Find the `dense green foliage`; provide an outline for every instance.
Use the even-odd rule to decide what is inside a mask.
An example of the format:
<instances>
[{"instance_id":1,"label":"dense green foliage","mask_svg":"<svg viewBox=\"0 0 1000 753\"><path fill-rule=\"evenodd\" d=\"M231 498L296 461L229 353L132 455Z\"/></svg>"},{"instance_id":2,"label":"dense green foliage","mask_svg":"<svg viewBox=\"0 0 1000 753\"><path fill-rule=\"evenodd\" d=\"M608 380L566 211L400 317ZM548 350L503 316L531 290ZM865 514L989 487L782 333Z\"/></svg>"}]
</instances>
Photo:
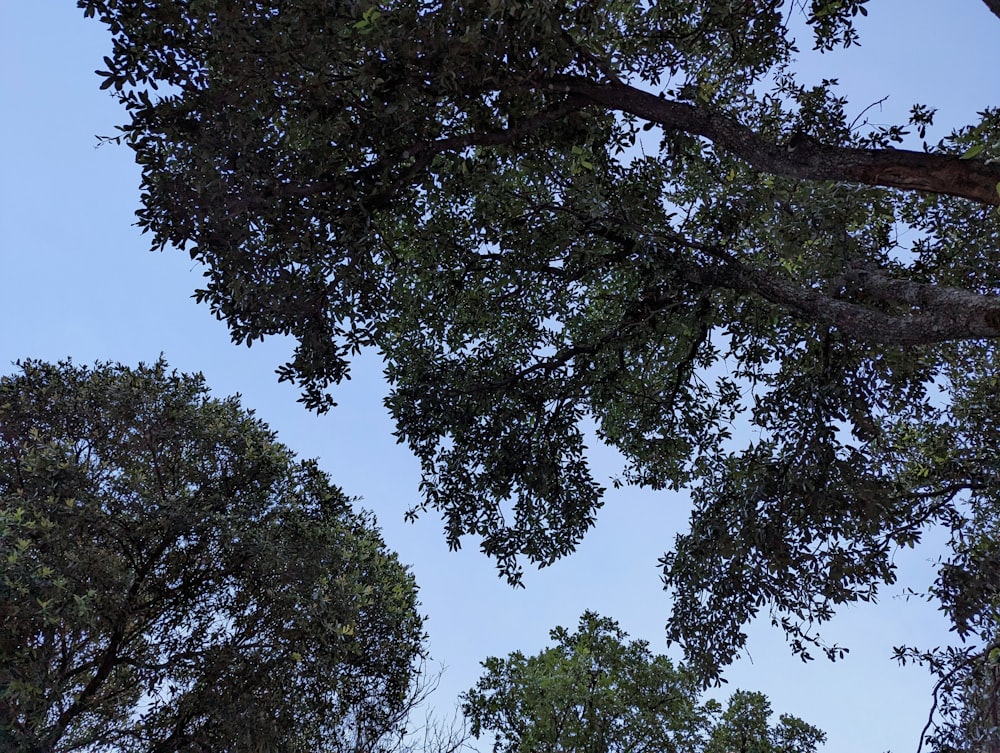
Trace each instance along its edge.
<instances>
[{"instance_id":1,"label":"dense green foliage","mask_svg":"<svg viewBox=\"0 0 1000 753\"><path fill-rule=\"evenodd\" d=\"M997 545L1000 295L1000 110L934 140L933 104L914 103L909 123L874 128L855 118L869 103L848 103L831 80L796 80L794 27L821 52L859 40L866 0L434 0L187 0L78 0L82 9L106 23L114 37L101 84L118 95L129 113L122 134L143 169L140 224L157 246L183 246L206 267L207 283L198 293L241 343L286 333L299 343L279 377L300 384L306 406L327 409L330 386L347 376L351 355L369 346L384 355L398 434L423 464L420 510L440 511L451 547L472 535L514 583L525 561L545 565L572 551L594 521L605 491L587 467L585 432L589 427L626 458L619 482L691 492L692 524L662 559L664 581L674 600L667 637L683 643L692 669L714 678L744 647L743 626L764 610L783 628L796 652L841 652L816 631L839 605L874 598L895 576L894 552L940 526L952 539L930 592L953 622L961 648L900 654L925 661L944 678L982 676L1000 623ZM983 23L996 23L997 3L986 0Z\"/></svg>"},{"instance_id":2,"label":"dense green foliage","mask_svg":"<svg viewBox=\"0 0 1000 753\"><path fill-rule=\"evenodd\" d=\"M171 374L163 363L135 369L100 364L93 369L26 361L17 375L0 378L0 750L39 753L70 751L348 751L391 733L408 698L423 640L413 578L384 545L369 515L351 512L349 501L312 462L298 462L262 423L240 408L236 399L211 399L201 377Z\"/></svg>"},{"instance_id":3,"label":"dense green foliage","mask_svg":"<svg viewBox=\"0 0 1000 753\"><path fill-rule=\"evenodd\" d=\"M483 662L485 672L475 687L464 695L463 709L477 738L485 732L494 735L494 753L624 753L646 751L661 753L813 753L826 737L821 731L792 716L782 715L777 725L769 726L770 706L763 694L736 691L724 710L717 701L698 702L699 684L691 674L674 666L666 656L652 654L644 641L630 641L614 621L586 612L574 634L559 626L550 633L555 644L528 658L518 651L503 659L494 657Z\"/></svg>"}]
</instances>

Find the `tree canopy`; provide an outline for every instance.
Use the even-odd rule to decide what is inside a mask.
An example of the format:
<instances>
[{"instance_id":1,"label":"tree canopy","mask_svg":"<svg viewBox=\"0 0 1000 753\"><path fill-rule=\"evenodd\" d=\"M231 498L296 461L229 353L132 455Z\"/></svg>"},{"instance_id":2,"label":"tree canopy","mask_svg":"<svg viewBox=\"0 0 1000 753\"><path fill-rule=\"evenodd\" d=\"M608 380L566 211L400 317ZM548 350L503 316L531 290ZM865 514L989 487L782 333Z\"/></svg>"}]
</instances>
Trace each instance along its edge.
<instances>
[{"instance_id":1,"label":"tree canopy","mask_svg":"<svg viewBox=\"0 0 1000 753\"><path fill-rule=\"evenodd\" d=\"M945 655L900 651L901 656L980 676L997 636L998 378L995 366L1000 325L1000 111L991 107L965 126L934 137L934 103L914 103L908 123L874 127L854 116L870 103L849 104L833 79L798 80L794 29L820 52L859 42L867 0L384 0L189 0L79 0L79 6L108 25L114 42L100 75L129 113L121 134L143 168L139 223L156 247L179 246L205 265L206 285L196 293L242 342L289 334L298 344L278 378L299 384L306 406L324 411L358 351L373 347L384 356L397 435L422 462L420 511L439 511L451 547L471 535L513 583L525 562L546 565L571 552L593 523L606 491L587 466L585 438L589 428L626 458L619 482L691 492L692 523L662 558L663 578L674 600L667 636L683 644L692 670L713 678L744 648L744 626L763 611L786 632L794 651L837 656L842 649L817 632L838 605L872 599L896 578L894 553L939 526L952 538L930 590L965 643ZM984 0L983 22L1000 24L998 4Z\"/></svg>"},{"instance_id":2,"label":"tree canopy","mask_svg":"<svg viewBox=\"0 0 1000 753\"><path fill-rule=\"evenodd\" d=\"M28 753L72 751L335 751L370 750L379 736L396 734L424 647L413 577L385 547L370 515L352 512L349 501L311 461L300 461L234 399L211 398L201 377L169 372L163 362L133 369L105 364L90 368L28 361L16 375L0 378L0 749Z\"/></svg>"},{"instance_id":3,"label":"tree canopy","mask_svg":"<svg viewBox=\"0 0 1000 753\"><path fill-rule=\"evenodd\" d=\"M826 737L823 732L794 717L782 714L777 725L769 725L770 704L762 694L736 690L725 709L716 700L698 703L700 685L694 676L661 655L653 655L644 641L631 641L614 621L586 611L573 634L561 626L550 632L554 645L529 658L517 651L504 658L491 657L483 663L485 671L475 687L464 695L463 711L471 723L471 732L479 738L484 732L494 735L493 753L622 753L648 751L663 753L813 753Z\"/></svg>"}]
</instances>

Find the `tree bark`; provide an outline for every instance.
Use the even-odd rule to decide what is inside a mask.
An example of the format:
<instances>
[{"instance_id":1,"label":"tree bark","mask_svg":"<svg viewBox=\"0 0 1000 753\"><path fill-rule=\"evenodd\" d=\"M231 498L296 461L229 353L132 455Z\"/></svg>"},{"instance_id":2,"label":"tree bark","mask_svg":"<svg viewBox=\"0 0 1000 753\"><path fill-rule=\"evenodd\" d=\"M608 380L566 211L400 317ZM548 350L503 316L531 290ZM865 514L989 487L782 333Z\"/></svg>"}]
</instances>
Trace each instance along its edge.
<instances>
[{"instance_id":1,"label":"tree bark","mask_svg":"<svg viewBox=\"0 0 1000 753\"><path fill-rule=\"evenodd\" d=\"M705 244L677 235L668 237L667 243L691 250L712 260L707 262L697 262L650 243L647 254L671 253L673 266L684 280L702 288L722 288L745 294L756 295L783 308L790 316L805 321L832 326L845 335L862 342L909 346L973 339L1000 338L1000 296L981 294L969 290L890 277L879 270L861 266L845 269L838 292L833 294L811 287L806 287L771 270L762 270L740 260L722 248ZM641 242L604 223L593 223L590 231L634 253ZM871 307L863 301L904 304L911 310L898 314ZM852 295L855 301L841 296Z\"/></svg>"},{"instance_id":2,"label":"tree bark","mask_svg":"<svg viewBox=\"0 0 1000 753\"><path fill-rule=\"evenodd\" d=\"M910 312L899 314L889 313L858 302L839 298L815 289L802 286L777 274L762 271L731 258L714 267L697 267L693 265L683 271L690 281L705 285L712 285L755 294L786 309L792 317L832 326L842 333L856 340L891 345L922 345L951 341L1000 337L1000 296L983 295L963 289L896 279L874 270L847 270L844 280L852 293L876 301L904 303L912 307Z\"/></svg>"},{"instance_id":3,"label":"tree bark","mask_svg":"<svg viewBox=\"0 0 1000 753\"><path fill-rule=\"evenodd\" d=\"M955 196L983 204L1000 206L1000 163L989 164L979 159L962 159L956 156L894 149L864 149L830 146L808 139L784 146L770 142L737 121L707 107L668 100L628 85L619 83L597 83L583 78L566 78L549 84L551 89L579 96L596 105L635 116L657 124L669 131L680 131L705 137L721 148L738 156L754 167L766 173L807 180L830 180ZM999 6L1000 0L989 0Z\"/></svg>"}]
</instances>

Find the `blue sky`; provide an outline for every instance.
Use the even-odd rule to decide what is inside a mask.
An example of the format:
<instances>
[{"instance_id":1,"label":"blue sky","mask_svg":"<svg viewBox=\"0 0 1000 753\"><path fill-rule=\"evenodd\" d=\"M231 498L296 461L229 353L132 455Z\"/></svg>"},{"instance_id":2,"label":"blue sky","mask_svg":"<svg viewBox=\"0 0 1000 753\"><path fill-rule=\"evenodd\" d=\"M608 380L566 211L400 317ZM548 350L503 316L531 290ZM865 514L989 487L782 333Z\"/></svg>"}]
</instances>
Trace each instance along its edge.
<instances>
[{"instance_id":1,"label":"blue sky","mask_svg":"<svg viewBox=\"0 0 1000 753\"><path fill-rule=\"evenodd\" d=\"M548 642L548 630L558 624L573 626L586 608L614 618L634 637L647 639L655 651L664 651L663 628L670 605L660 586L657 562L689 514L684 496L666 492L610 491L596 526L575 555L543 571L528 573L526 590L510 590L471 541L463 552L449 553L434 514L407 525L402 513L417 500L418 466L405 448L395 444L381 399L385 393L379 360L370 356L357 362L352 380L336 391L340 407L322 418L304 412L292 387L277 384L273 371L291 352L291 345L276 338L249 349L231 344L225 327L190 298L201 279L199 269L181 252L152 253L132 223L138 203L138 171L127 148L97 145L95 134L111 135L124 114L93 75L109 45L103 26L83 18L72 2L4 0L0 14L0 218L0 372L7 373L18 358L153 362L162 352L174 368L203 372L216 395L237 394L301 456L316 457L337 483L377 514L387 541L415 569L435 660L448 665L433 705L449 714L459 693L476 682L481 659L518 649L533 653ZM918 669L896 667L889 657L894 644L938 645L951 638L932 606L900 598L904 584L925 584L934 547L930 541L922 550L901 554L902 584L884 591L880 605L847 609L827 628L826 635L852 649L845 661L799 663L767 623L751 626L750 656L731 668L728 687L765 691L777 712L792 713L828 731L827 751L913 751L929 708L930 678ZM871 122L901 121L915 101L940 108L935 139L998 99L997 55L1000 21L978 0L871 0L869 17L860 24L863 48L803 62L805 79L838 78L855 114L888 94L891 99L867 113ZM614 453L596 448L592 457L597 477L607 479L620 469Z\"/></svg>"}]
</instances>

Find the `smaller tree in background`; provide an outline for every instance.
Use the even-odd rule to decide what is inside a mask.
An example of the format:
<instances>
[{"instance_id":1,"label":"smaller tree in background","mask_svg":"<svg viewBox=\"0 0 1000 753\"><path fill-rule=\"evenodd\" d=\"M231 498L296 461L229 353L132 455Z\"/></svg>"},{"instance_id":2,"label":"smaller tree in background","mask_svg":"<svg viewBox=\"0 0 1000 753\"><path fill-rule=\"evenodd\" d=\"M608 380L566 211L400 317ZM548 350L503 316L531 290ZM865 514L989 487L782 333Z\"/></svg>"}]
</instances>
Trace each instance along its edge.
<instances>
[{"instance_id":1,"label":"smaller tree in background","mask_svg":"<svg viewBox=\"0 0 1000 753\"><path fill-rule=\"evenodd\" d=\"M312 461L301 462L234 398L212 399L201 377L170 373L162 362L137 368L23 362L17 375L0 378L0 749L36 753L68 751L319 751L374 750L380 737L399 738L411 700L424 637L413 577L386 548L370 515L352 512L348 499Z\"/></svg>"},{"instance_id":2,"label":"smaller tree in background","mask_svg":"<svg viewBox=\"0 0 1000 753\"><path fill-rule=\"evenodd\" d=\"M790 715L780 714L777 726L768 724L772 713L770 703L763 693L738 690L730 698L724 712L717 702L710 701L706 706L710 707L714 721L704 753L812 753L825 739L825 733L803 721Z\"/></svg>"},{"instance_id":3,"label":"smaller tree in background","mask_svg":"<svg viewBox=\"0 0 1000 753\"><path fill-rule=\"evenodd\" d=\"M645 641L629 641L616 622L588 611L583 614L575 634L560 626L550 632L554 645L529 658L516 651L504 659L493 657L482 663L486 671L475 687L465 694L463 708L476 738L487 732L495 737L493 753L634 753L644 751L664 753L699 751L706 753L812 753L825 739L825 733L794 717L782 715L776 726L769 726L770 706L764 694L736 691L725 709L715 700L699 703L699 686L694 676L662 655L652 655Z\"/></svg>"}]
</instances>

